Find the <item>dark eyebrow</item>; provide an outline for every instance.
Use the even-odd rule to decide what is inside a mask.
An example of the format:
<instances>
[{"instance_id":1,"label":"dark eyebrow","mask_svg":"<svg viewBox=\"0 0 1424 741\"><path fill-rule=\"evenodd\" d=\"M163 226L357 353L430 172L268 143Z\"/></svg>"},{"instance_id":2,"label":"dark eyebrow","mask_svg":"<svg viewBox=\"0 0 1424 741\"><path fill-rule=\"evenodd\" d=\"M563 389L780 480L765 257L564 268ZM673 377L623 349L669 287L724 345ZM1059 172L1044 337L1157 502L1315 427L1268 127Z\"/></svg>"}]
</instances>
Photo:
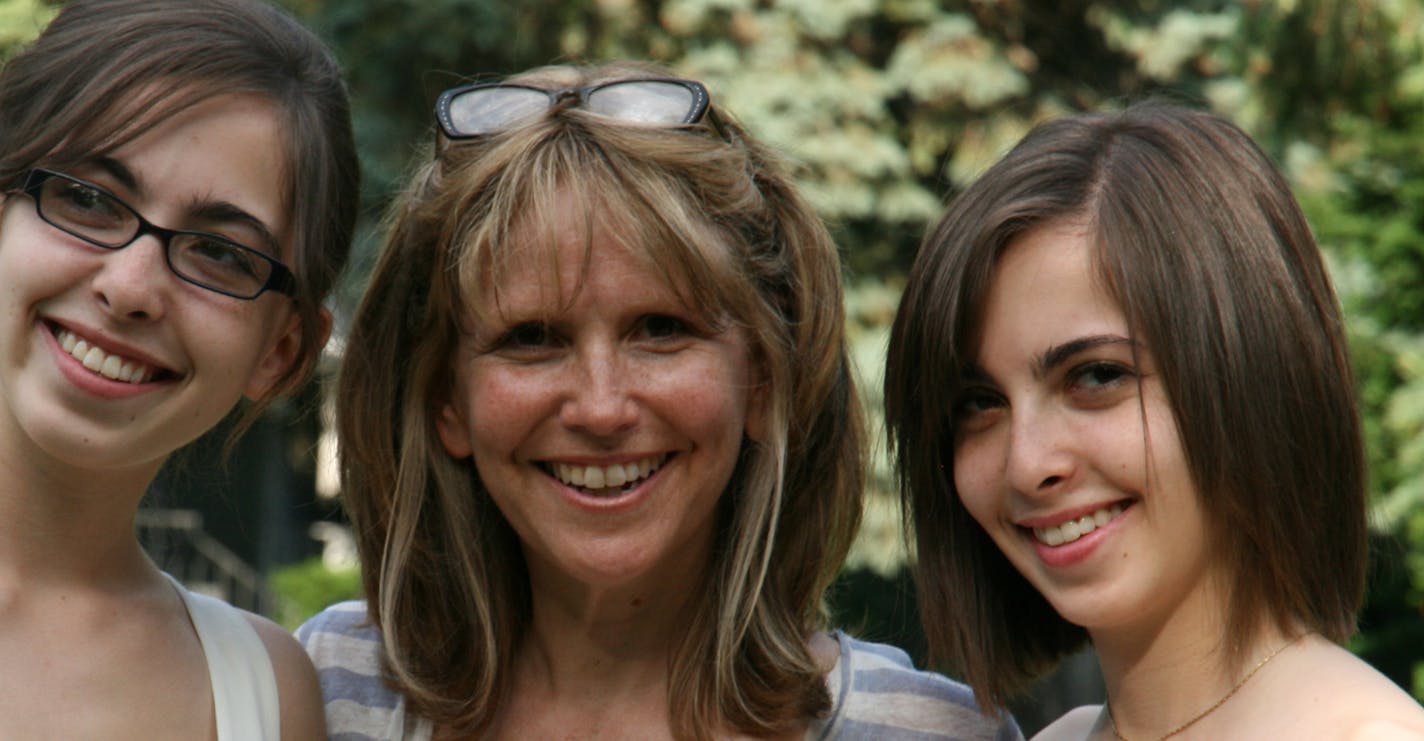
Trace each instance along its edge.
<instances>
[{"instance_id":1,"label":"dark eyebrow","mask_svg":"<svg viewBox=\"0 0 1424 741\"><path fill-rule=\"evenodd\" d=\"M128 190L141 197L144 192L141 184L138 179L129 168L120 161L111 157L101 156L92 159L92 163L107 173Z\"/></svg>"},{"instance_id":2,"label":"dark eyebrow","mask_svg":"<svg viewBox=\"0 0 1424 741\"><path fill-rule=\"evenodd\" d=\"M185 207L196 219L214 223L240 223L253 229L263 244L255 246L275 259L281 259L280 245L269 227L254 215L227 201L206 201L196 200ZM92 159L92 163L112 177L141 200L145 194L142 182L121 160L101 155Z\"/></svg>"},{"instance_id":3,"label":"dark eyebrow","mask_svg":"<svg viewBox=\"0 0 1424 741\"><path fill-rule=\"evenodd\" d=\"M1051 346L1037 358L1034 364L1035 374L1041 377L1048 375L1051 371L1082 352L1107 345L1122 345L1135 346L1136 344L1132 339L1119 335L1095 335L1078 338L1061 344Z\"/></svg>"},{"instance_id":4,"label":"dark eyebrow","mask_svg":"<svg viewBox=\"0 0 1424 741\"><path fill-rule=\"evenodd\" d=\"M280 248L276 238L268 227L260 219L237 206L225 201L202 201L191 204L189 211L197 218L202 221L218 223L241 223L253 229L264 244L254 247L265 251L273 259L281 259Z\"/></svg>"}]
</instances>

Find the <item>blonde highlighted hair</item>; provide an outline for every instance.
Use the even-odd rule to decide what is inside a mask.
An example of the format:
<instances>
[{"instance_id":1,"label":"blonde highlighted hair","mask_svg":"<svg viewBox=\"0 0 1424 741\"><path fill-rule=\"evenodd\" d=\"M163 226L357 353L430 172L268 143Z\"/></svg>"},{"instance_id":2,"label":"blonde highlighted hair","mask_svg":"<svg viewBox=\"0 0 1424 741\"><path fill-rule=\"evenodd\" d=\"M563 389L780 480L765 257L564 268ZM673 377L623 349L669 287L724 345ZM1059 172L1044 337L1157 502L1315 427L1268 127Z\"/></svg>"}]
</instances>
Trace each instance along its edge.
<instances>
[{"instance_id":1,"label":"blonde highlighted hair","mask_svg":"<svg viewBox=\"0 0 1424 741\"><path fill-rule=\"evenodd\" d=\"M505 256L514 248L558 242L529 238L532 230L570 209L652 261L706 317L743 328L765 387L768 408L765 440L744 442L740 462L719 508L714 549L703 584L688 585L692 598L688 626L669 667L669 709L677 736L703 738L720 728L758 736L787 732L831 707L822 676L807 646L823 621L821 597L838 571L859 521L863 464L862 419L846 353L839 257L823 225L794 189L778 160L723 113L722 135L702 126L656 128L618 123L561 102L538 120L481 139L441 143L436 159L420 169L394 210L384 253L353 325L339 387L339 424L346 505L356 532L371 617L383 634L388 681L425 717L466 734L486 728L509 689L513 654L529 618L530 594L518 538L487 495L471 462L453 460L438 443L434 420L453 389L452 362L463 322L473 321L474 291L499 284ZM517 81L553 89L635 77L667 76L663 69L623 62L596 68L552 67L525 73Z\"/></svg>"}]
</instances>

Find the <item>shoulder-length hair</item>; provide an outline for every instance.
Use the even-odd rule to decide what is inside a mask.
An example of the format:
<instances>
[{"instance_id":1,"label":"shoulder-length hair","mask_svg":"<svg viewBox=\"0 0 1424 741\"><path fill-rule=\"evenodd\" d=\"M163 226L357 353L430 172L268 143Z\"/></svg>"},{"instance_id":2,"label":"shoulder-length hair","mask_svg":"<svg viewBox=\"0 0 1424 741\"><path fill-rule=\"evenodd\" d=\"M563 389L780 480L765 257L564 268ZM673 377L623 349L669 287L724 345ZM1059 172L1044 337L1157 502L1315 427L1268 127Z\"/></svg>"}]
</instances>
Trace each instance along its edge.
<instances>
[{"instance_id":1,"label":"shoulder-length hair","mask_svg":"<svg viewBox=\"0 0 1424 741\"><path fill-rule=\"evenodd\" d=\"M999 255L1017 237L1049 222L1069 218L1085 222L1103 284L1157 361L1194 483L1209 522L1210 544L1228 578L1226 655L1237 664L1264 619L1287 627L1297 622L1339 642L1351 635L1363 591L1366 556L1365 468L1358 411L1340 311L1317 245L1283 177L1244 132L1218 116L1156 101L1111 114L1072 116L1039 126L954 201L920 248L892 331L885 382L887 417L905 509L919 554L915 573L931 655L961 668L984 702L995 707L1087 640L1085 630L1064 620L1009 562L963 507L954 486L953 406L973 331Z\"/></svg>"},{"instance_id":2,"label":"shoulder-length hair","mask_svg":"<svg viewBox=\"0 0 1424 741\"><path fill-rule=\"evenodd\" d=\"M345 502L356 533L371 618L383 633L387 677L420 714L470 734L486 727L509 690L514 650L528 622L531 597L518 539L485 490L472 463L450 457L438 441L434 423L452 388L452 364L462 322L474 321L472 291L498 286L508 251L557 243L528 231L575 214L645 256L681 288L689 305L744 329L769 402L767 439L747 442L719 511L715 549L702 585L688 585L694 601L686 631L670 665L669 704L678 736L701 737L726 726L757 735L782 732L828 709L829 698L806 641L822 620L821 598L844 558L859 520L863 462L862 418L845 347L839 259L829 235L770 152L721 112L721 138L706 126L658 128L612 122L564 101L537 120L478 140L441 142L435 160L419 170L394 210L385 249L352 327L338 390L338 421ZM643 65L619 64L599 68L545 67L517 79L551 89L666 73Z\"/></svg>"},{"instance_id":3,"label":"shoulder-length hair","mask_svg":"<svg viewBox=\"0 0 1424 741\"><path fill-rule=\"evenodd\" d=\"M108 154L181 111L219 95L254 94L272 102L285 118L285 201L294 237L290 259L296 279L296 309L301 325L301 343L296 360L262 402L248 409L242 426L251 422L267 400L305 379L313 369L325 340L322 303L348 259L358 207L359 170L351 124L349 99L338 63L318 38L288 14L263 0L70 0L30 47L9 61L0 72L0 188L9 188L31 168L41 166L61 168Z\"/></svg>"}]
</instances>

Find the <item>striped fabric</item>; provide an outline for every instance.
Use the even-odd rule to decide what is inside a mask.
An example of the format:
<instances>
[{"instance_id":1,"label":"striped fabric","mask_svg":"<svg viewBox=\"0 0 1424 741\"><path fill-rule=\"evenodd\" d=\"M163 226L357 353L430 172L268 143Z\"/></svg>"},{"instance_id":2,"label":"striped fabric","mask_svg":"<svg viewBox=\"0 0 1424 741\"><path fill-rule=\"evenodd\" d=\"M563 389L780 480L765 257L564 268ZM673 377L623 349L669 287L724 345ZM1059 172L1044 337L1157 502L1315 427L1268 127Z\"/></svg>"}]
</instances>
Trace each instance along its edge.
<instances>
[{"instance_id":1,"label":"striped fabric","mask_svg":"<svg viewBox=\"0 0 1424 741\"><path fill-rule=\"evenodd\" d=\"M1011 716L996 720L981 714L968 687L938 674L915 670L907 654L896 647L857 640L837 631L836 635L842 655L827 677L827 687L835 701L831 715L808 731L808 738L889 741L1018 741L1023 736Z\"/></svg>"},{"instance_id":2,"label":"striped fabric","mask_svg":"<svg viewBox=\"0 0 1424 741\"><path fill-rule=\"evenodd\" d=\"M1015 741L1023 738L1012 718L996 720L981 715L968 688L937 674L915 670L905 652L890 646L856 640L837 631L841 655L826 680L834 705L831 715L812 724L805 738L889 741ZM404 699L385 686L380 677L381 642L378 632L367 622L365 602L345 602L330 607L298 629L297 636L312 657L320 676L326 708L329 738L333 741L430 741L431 725L423 719L406 719Z\"/></svg>"},{"instance_id":3,"label":"striped fabric","mask_svg":"<svg viewBox=\"0 0 1424 741\"><path fill-rule=\"evenodd\" d=\"M404 698L387 687L381 679L381 639L379 633L367 620L366 603L362 601L348 601L331 606L297 629L297 637L311 656L318 671L325 705L329 741L430 741L431 725L423 719L412 719L407 726Z\"/></svg>"}]
</instances>

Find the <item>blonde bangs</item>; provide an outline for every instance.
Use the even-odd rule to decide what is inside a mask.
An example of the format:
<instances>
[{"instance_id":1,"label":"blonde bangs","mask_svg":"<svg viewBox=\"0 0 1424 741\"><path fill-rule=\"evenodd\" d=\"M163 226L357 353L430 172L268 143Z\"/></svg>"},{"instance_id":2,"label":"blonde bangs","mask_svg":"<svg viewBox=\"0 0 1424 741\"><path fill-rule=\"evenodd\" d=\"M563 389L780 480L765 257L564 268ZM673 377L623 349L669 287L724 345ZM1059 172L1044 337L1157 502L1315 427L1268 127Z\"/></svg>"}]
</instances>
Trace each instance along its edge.
<instances>
[{"instance_id":1,"label":"blonde bangs","mask_svg":"<svg viewBox=\"0 0 1424 741\"><path fill-rule=\"evenodd\" d=\"M738 236L698 206L703 197L687 188L686 179L670 173L665 161L670 155L689 163L717 156L717 144L694 134L669 138L666 133L605 125L592 118L577 128L557 121L526 127L450 153L444 177L460 180L443 186L446 197L428 203L432 220L439 214L461 214L459 219L447 219L437 239L447 253L451 294L456 314L480 323L490 318L481 314L501 306L500 287L506 285L512 260L538 250L537 259L546 261L550 275L560 274L559 248L569 239L571 226L588 253L596 235L609 238L643 258L677 293L687 309L718 329L729 321L742 326L755 324L757 294L738 270ZM572 294L561 297L565 303L577 298L577 285Z\"/></svg>"}]
</instances>

